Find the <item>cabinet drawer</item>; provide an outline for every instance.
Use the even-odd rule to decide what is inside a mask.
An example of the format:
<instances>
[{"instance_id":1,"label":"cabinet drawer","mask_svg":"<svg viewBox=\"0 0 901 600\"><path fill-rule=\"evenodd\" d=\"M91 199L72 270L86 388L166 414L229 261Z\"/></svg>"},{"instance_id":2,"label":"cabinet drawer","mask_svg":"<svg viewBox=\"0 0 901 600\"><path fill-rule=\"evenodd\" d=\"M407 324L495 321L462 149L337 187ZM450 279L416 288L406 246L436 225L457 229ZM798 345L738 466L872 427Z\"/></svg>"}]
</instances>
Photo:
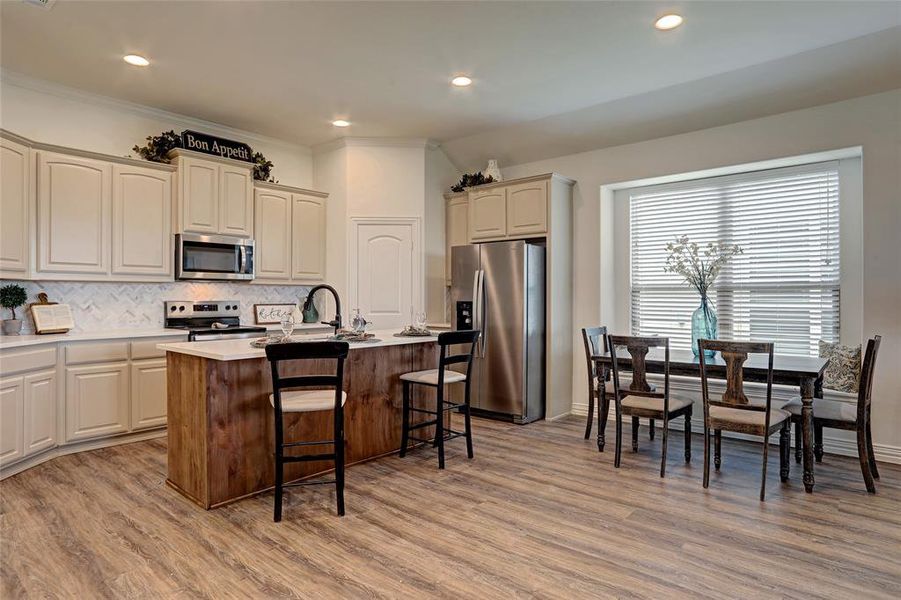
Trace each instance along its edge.
<instances>
[{"instance_id":1,"label":"cabinet drawer","mask_svg":"<svg viewBox=\"0 0 901 600\"><path fill-rule=\"evenodd\" d=\"M66 364L71 364L127 360L128 358L128 342L106 342L102 343L90 343L66 346L65 353Z\"/></svg>"},{"instance_id":2,"label":"cabinet drawer","mask_svg":"<svg viewBox=\"0 0 901 600\"><path fill-rule=\"evenodd\" d=\"M19 372L27 370L33 370L51 368L56 367L57 357L56 346L6 352L0 355L0 371L5 375Z\"/></svg>"},{"instance_id":3,"label":"cabinet drawer","mask_svg":"<svg viewBox=\"0 0 901 600\"><path fill-rule=\"evenodd\" d=\"M138 360L156 358L165 358L166 352L157 348L157 345L161 343L170 343L183 342L187 340L186 336L174 337L157 338L131 342L131 360Z\"/></svg>"}]
</instances>

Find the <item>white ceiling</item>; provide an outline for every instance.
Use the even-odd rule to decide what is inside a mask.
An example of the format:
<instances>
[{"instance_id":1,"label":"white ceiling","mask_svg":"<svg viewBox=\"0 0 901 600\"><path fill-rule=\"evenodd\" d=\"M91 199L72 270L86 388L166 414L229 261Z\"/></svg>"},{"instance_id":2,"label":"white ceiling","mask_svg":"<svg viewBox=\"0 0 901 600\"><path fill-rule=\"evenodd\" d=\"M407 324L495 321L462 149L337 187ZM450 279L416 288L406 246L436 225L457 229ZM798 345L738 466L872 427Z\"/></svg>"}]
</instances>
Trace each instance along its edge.
<instances>
[{"instance_id":1,"label":"white ceiling","mask_svg":"<svg viewBox=\"0 0 901 600\"><path fill-rule=\"evenodd\" d=\"M488 151L517 162L538 156L535 148L518 153L516 145L542 147L541 136L551 136L546 147L560 153L591 143L623 143L623 125L648 134L671 106L695 127L711 115L720 120L833 97L822 79L836 81L836 67L846 73L868 67L870 77L845 78L844 94L852 84L869 91L892 84L871 63L884 64L892 42L870 34L901 25L901 2L450 2L388 3L58 1L49 12L16 0L0 1L2 68L86 90L306 145L320 144L341 136L427 137L442 142L459 164L472 162ZM669 33L653 30L652 21L669 8L685 15L685 25ZM820 93L803 95L791 82L814 67ZM128 66L120 58L128 52L150 57L152 65L144 70ZM447 81L456 73L470 74L476 82L470 89L453 89ZM836 44L864 36L869 43L847 46L857 53L847 60ZM792 102L774 102L769 90L775 80ZM832 58L825 66L809 52L832 46ZM351 119L353 126L339 131L329 122L337 117ZM746 76L711 83L738 70ZM705 84L693 93L688 82ZM498 134L494 148L488 130ZM800 53L806 60L787 59Z\"/></svg>"}]
</instances>

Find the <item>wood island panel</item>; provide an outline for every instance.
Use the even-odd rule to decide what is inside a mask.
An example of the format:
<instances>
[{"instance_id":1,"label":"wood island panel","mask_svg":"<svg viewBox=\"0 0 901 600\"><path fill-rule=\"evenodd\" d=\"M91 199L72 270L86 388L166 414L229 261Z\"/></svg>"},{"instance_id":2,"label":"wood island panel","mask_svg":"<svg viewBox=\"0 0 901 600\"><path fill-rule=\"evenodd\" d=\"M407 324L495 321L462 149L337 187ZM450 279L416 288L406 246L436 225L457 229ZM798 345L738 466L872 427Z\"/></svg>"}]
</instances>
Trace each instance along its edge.
<instances>
[{"instance_id":1,"label":"wood island panel","mask_svg":"<svg viewBox=\"0 0 901 600\"><path fill-rule=\"evenodd\" d=\"M270 489L274 482L274 412L268 398L271 391L270 366L266 359L220 361L168 351L168 483L204 508L211 508ZM346 461L349 465L398 451L401 434L401 387L399 376L405 372L436 367L437 361L437 344L425 343L368 348L352 347L345 364L345 390L348 395L345 410ZM330 410L316 413L288 414L285 418L285 441L305 441L332 439L333 415ZM286 464L286 481L332 470L331 461ZM299 361L285 366L285 374L310 374L334 371L334 361ZM297 454L327 452L328 446L291 449ZM431 394L432 390L418 390L416 400L419 404Z\"/></svg>"}]
</instances>

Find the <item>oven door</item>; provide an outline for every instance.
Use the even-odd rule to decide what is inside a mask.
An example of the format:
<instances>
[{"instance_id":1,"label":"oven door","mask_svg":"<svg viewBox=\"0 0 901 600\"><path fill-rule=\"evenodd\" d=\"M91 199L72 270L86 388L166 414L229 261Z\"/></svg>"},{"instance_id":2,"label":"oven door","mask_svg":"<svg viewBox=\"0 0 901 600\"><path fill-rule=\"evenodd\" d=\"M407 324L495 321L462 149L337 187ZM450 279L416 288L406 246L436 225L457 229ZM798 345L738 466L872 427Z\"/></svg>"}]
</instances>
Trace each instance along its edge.
<instances>
[{"instance_id":1,"label":"oven door","mask_svg":"<svg viewBox=\"0 0 901 600\"><path fill-rule=\"evenodd\" d=\"M227 236L184 234L176 234L176 255L175 260L176 278L180 280L196 279L209 280L250 280L254 278L254 241L249 239Z\"/></svg>"}]
</instances>

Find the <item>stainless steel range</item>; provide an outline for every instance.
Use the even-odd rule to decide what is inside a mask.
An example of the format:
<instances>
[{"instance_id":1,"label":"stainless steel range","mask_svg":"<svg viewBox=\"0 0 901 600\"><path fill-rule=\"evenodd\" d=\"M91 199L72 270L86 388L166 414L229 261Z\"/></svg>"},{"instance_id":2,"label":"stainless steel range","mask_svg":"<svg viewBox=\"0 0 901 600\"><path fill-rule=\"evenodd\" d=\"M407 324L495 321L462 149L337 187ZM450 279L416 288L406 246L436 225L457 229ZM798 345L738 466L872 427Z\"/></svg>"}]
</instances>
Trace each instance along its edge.
<instances>
[{"instance_id":1,"label":"stainless steel range","mask_svg":"<svg viewBox=\"0 0 901 600\"><path fill-rule=\"evenodd\" d=\"M164 302L165 318L165 327L170 328L184 329L189 331L188 341L204 341L237 338L249 338L266 336L267 331L265 327L257 326L245 326L240 324L240 306L238 301L234 300L218 301L168 301Z\"/></svg>"}]
</instances>

